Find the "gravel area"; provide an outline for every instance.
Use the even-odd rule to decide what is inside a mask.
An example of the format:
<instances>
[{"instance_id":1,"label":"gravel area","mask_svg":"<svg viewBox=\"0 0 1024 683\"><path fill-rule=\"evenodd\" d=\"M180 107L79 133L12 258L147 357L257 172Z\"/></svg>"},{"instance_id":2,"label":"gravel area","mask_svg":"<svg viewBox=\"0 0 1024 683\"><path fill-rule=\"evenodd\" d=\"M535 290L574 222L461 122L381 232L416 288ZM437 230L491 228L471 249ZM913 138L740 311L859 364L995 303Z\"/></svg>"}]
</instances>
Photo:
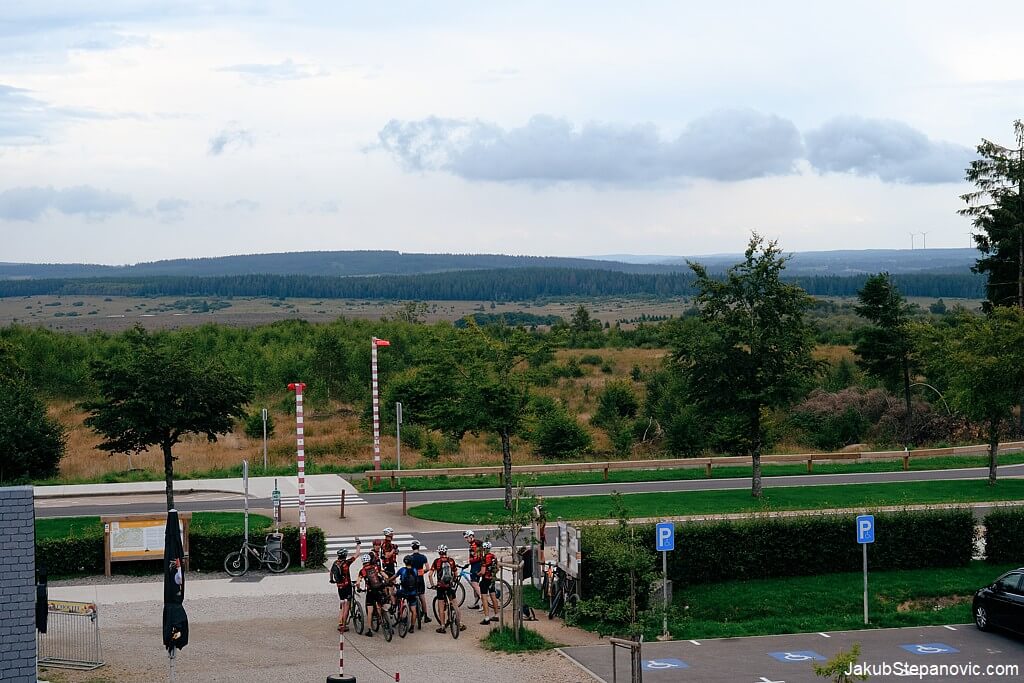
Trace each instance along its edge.
<instances>
[{"instance_id":1,"label":"gravel area","mask_svg":"<svg viewBox=\"0 0 1024 683\"><path fill-rule=\"evenodd\" d=\"M177 681L321 681L338 668L337 600L329 595L279 595L262 598L222 598L186 603L190 621L190 643L176 659ZM477 612L466 612L467 629L457 641L428 629L388 643L378 634L372 638L351 634L346 641L346 673L364 682L394 680L393 673L400 672L402 679L420 682L485 681L581 683L592 679L556 651L524 655L495 654L481 649L479 642L487 630L472 618ZM57 672L52 678L69 683L112 681L125 682L167 680L168 662L160 637L161 603L155 602L101 606L99 616L104 657L109 665L90 673ZM367 657L389 673L385 675L368 663Z\"/></svg>"}]
</instances>

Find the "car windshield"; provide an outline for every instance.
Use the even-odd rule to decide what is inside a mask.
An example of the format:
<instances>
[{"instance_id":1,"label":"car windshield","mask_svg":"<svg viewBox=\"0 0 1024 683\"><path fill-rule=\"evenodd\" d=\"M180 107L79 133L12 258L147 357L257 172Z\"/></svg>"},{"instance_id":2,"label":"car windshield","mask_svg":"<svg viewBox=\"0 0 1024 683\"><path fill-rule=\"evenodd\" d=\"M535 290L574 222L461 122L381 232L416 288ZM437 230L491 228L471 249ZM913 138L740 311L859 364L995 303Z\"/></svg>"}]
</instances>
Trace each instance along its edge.
<instances>
[{"instance_id":1,"label":"car windshield","mask_svg":"<svg viewBox=\"0 0 1024 683\"><path fill-rule=\"evenodd\" d=\"M1011 572L997 579L995 586L998 590L1014 592L1018 592L1022 574L1017 572Z\"/></svg>"}]
</instances>

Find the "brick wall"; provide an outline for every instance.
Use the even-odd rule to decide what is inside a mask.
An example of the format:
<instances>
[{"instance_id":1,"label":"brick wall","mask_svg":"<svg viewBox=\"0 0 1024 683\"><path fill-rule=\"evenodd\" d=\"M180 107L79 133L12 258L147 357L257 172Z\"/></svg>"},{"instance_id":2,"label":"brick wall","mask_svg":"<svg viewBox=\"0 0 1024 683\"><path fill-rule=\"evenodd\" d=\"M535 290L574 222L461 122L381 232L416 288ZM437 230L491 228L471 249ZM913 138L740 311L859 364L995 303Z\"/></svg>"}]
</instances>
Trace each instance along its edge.
<instances>
[{"instance_id":1,"label":"brick wall","mask_svg":"<svg viewBox=\"0 0 1024 683\"><path fill-rule=\"evenodd\" d=\"M24 683L36 681L35 578L33 493L31 486L17 487L0 487L0 681Z\"/></svg>"}]
</instances>

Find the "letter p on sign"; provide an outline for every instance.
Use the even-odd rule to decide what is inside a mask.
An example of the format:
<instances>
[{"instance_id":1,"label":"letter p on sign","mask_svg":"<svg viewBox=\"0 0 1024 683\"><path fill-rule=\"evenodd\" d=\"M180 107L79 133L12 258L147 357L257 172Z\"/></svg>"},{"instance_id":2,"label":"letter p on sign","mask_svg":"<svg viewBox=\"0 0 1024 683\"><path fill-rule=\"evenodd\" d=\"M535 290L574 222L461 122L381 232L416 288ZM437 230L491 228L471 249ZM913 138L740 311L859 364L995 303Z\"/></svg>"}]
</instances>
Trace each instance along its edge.
<instances>
[{"instance_id":1,"label":"letter p on sign","mask_svg":"<svg viewBox=\"0 0 1024 683\"><path fill-rule=\"evenodd\" d=\"M861 515L856 518L857 540L860 544L874 543L874 520L873 515Z\"/></svg>"},{"instance_id":2,"label":"letter p on sign","mask_svg":"<svg viewBox=\"0 0 1024 683\"><path fill-rule=\"evenodd\" d=\"M674 524L670 522L667 523L658 523L656 526L656 551L674 551Z\"/></svg>"}]
</instances>

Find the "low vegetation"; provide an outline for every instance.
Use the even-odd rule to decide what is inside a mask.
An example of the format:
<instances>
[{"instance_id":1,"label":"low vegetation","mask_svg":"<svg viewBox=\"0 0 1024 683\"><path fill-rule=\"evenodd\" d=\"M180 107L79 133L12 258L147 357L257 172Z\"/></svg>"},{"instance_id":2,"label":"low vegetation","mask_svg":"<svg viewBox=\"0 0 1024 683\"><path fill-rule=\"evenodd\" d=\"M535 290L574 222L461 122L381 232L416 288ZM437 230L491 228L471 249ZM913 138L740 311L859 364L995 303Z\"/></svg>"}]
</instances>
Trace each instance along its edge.
<instances>
[{"instance_id":1,"label":"low vegetation","mask_svg":"<svg viewBox=\"0 0 1024 683\"><path fill-rule=\"evenodd\" d=\"M507 626L503 628L493 628L481 642L484 648L489 650L510 653L534 652L553 649L560 645L548 640L535 631L525 626L521 628L519 642L516 642L514 628Z\"/></svg>"}]
</instances>

